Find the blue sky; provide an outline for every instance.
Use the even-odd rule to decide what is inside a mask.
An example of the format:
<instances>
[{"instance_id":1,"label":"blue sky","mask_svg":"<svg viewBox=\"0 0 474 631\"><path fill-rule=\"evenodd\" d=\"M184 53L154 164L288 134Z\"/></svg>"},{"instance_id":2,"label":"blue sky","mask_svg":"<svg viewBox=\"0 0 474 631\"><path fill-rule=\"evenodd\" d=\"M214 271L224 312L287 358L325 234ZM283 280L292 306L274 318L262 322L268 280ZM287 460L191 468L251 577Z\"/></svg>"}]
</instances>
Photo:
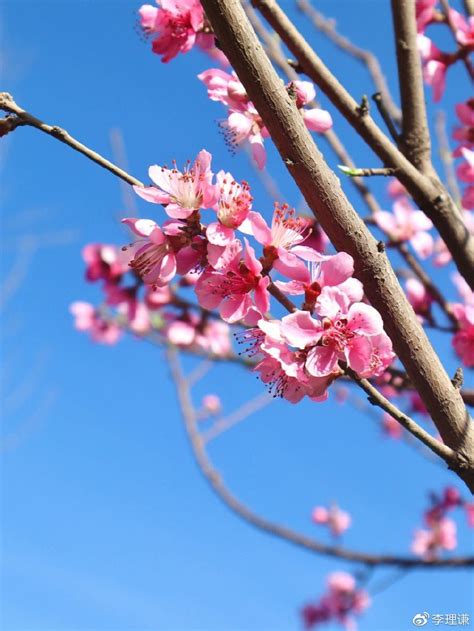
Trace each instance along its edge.
<instances>
[{"instance_id":1,"label":"blue sky","mask_svg":"<svg viewBox=\"0 0 474 631\"><path fill-rule=\"evenodd\" d=\"M161 351L130 338L111 348L97 346L73 330L67 306L76 299L100 300L99 288L85 284L80 249L89 241L122 242L128 240L117 219L124 214L123 188L113 176L44 134L25 127L1 142L2 266L2 528L1 628L7 631L287 631L300 629L299 607L322 592L328 571L352 569L349 564L315 556L252 529L223 507L196 471ZM268 216L272 206L243 153L229 155L215 123L224 113L219 104L210 103L196 74L212 65L204 55L191 53L164 66L135 32L137 1L4 1L0 10L2 25L2 84L23 107L50 123L60 125L100 153L111 157L111 131L119 128L125 142L130 172L144 180L150 163L184 162L204 147L213 154L215 165L251 182L256 208ZM456 481L442 468L424 460L410 448L387 441L367 415L334 402L293 406L278 400L222 436L210 446L210 454L231 489L257 512L308 534L323 536L308 520L312 507L335 499L353 515L353 525L344 540L348 546L369 551L407 553L413 529L419 525L428 491ZM360 625L361 630L400 630L412 628L411 619L419 611L472 614L472 579L466 571L412 572L376 597ZM338 19L340 29L378 54L396 91L388 1L325 2L319 6ZM263 390L259 381L234 365L216 369L194 389L196 401L209 391L220 395L228 412ZM321 55L357 98L372 90L364 70L306 28ZM321 96L333 115L336 129L361 166L377 166L377 161ZM300 197L270 146L269 167L288 202L297 205ZM454 69L449 78L452 93L440 104L450 114L454 102L469 95L462 69ZM457 366L447 341L440 334L432 338L452 374ZM471 542L463 519L459 519L460 551L467 551ZM145 217L156 209L137 199L138 210ZM446 270L436 276L453 298ZM384 205L389 204L380 181L374 184ZM377 573L373 585L389 576L393 570ZM361 203L343 182L355 205ZM327 153L327 161L334 167L338 160ZM299 20L288 1L284 6Z\"/></svg>"}]
</instances>

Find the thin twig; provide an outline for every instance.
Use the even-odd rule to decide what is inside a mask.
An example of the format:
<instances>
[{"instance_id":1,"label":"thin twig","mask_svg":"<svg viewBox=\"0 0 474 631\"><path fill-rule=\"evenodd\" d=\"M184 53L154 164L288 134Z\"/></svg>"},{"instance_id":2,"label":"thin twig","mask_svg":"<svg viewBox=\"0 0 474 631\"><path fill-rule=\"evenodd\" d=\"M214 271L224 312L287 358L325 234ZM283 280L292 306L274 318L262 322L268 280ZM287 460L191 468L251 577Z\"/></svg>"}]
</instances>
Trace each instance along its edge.
<instances>
[{"instance_id":1,"label":"thin twig","mask_svg":"<svg viewBox=\"0 0 474 631\"><path fill-rule=\"evenodd\" d=\"M393 176L397 173L396 169L390 168L352 168L342 165L338 165L338 168L346 175L352 177L356 177L385 176Z\"/></svg>"},{"instance_id":2,"label":"thin twig","mask_svg":"<svg viewBox=\"0 0 474 631\"><path fill-rule=\"evenodd\" d=\"M297 0L296 3L299 9L309 17L316 29L324 33L336 46L364 64L369 72L376 88L383 96L387 110L390 114L391 118L399 124L401 123L401 111L395 103L391 95L384 75L377 57L370 51L361 48L339 33L334 20L328 18L314 8L308 0Z\"/></svg>"},{"instance_id":3,"label":"thin twig","mask_svg":"<svg viewBox=\"0 0 474 631\"><path fill-rule=\"evenodd\" d=\"M447 186L458 208L461 209L461 195L454 166L454 162L448 136L446 129L446 115L443 110L439 110L436 114L435 125L436 134L438 142L439 154L444 170Z\"/></svg>"},{"instance_id":4,"label":"thin twig","mask_svg":"<svg viewBox=\"0 0 474 631\"><path fill-rule=\"evenodd\" d=\"M246 419L252 414L265 407L275 400L271 395L265 392L258 395L252 399L246 402L235 411L226 417L216 420L214 424L207 430L201 434L203 440L206 444L237 424Z\"/></svg>"},{"instance_id":5,"label":"thin twig","mask_svg":"<svg viewBox=\"0 0 474 631\"><path fill-rule=\"evenodd\" d=\"M393 566L426 569L464 567L474 565L474 557L462 557L446 559L426 560L410 557L405 557L389 555L373 555L346 549L338 546L328 545L263 518L249 508L233 495L224 483L221 475L212 464L206 452L204 442L197 428L196 415L188 386L182 372L177 351L173 349L168 349L167 355L173 380L175 385L187 434L190 442L196 463L201 473L221 501L235 514L258 529L314 553L343 559L364 564L368 566Z\"/></svg>"},{"instance_id":6,"label":"thin twig","mask_svg":"<svg viewBox=\"0 0 474 631\"><path fill-rule=\"evenodd\" d=\"M415 0L391 0L392 14L394 26L399 84L403 118L400 145L403 152L417 169L426 175L433 176L434 172L431 161L431 143L427 119L422 71L417 44L417 29L415 7Z\"/></svg>"},{"instance_id":7,"label":"thin twig","mask_svg":"<svg viewBox=\"0 0 474 631\"><path fill-rule=\"evenodd\" d=\"M143 186L143 183L126 172L99 154L77 140L62 128L45 123L26 111L16 104L10 94L5 92L0 94L0 109L15 115L21 120L23 125L34 127L64 143L123 180L132 185Z\"/></svg>"},{"instance_id":8,"label":"thin twig","mask_svg":"<svg viewBox=\"0 0 474 631\"><path fill-rule=\"evenodd\" d=\"M362 378L350 368L345 368L348 375L368 394L370 402L379 407L389 414L403 426L408 431L430 449L434 453L443 459L448 464L450 468L455 468L457 457L454 451L433 437L420 426L412 419L402 412L387 399L366 379Z\"/></svg>"}]
</instances>

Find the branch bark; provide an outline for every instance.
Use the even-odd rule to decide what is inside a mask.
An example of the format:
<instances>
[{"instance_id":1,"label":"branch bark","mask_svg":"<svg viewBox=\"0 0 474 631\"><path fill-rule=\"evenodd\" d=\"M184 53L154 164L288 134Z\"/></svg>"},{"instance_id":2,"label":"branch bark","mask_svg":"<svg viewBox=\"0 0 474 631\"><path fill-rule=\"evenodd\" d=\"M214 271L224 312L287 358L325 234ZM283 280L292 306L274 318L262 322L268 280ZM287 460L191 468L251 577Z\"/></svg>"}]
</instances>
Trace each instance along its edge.
<instances>
[{"instance_id":1,"label":"branch bark","mask_svg":"<svg viewBox=\"0 0 474 631\"><path fill-rule=\"evenodd\" d=\"M326 35L334 44L351 56L360 61L365 65L371 76L376 89L381 93L387 109L391 117L399 124L401 123L402 115L400 110L393 100L384 75L377 57L371 52L356 45L346 37L339 33L333 20L328 18L314 8L308 0L296 0L297 7L310 18L315 28Z\"/></svg>"},{"instance_id":2,"label":"branch bark","mask_svg":"<svg viewBox=\"0 0 474 631\"><path fill-rule=\"evenodd\" d=\"M382 161L384 166L397 169L397 176L410 193L417 204L430 218L452 254L458 270L474 290L474 236L470 234L457 208L447 192L438 179L434 180L421 174L415 166L408 160L379 128L366 110L362 111L359 105L332 74L274 0L252 0L254 4L278 34L294 56L307 76L322 89L334 105L348 121Z\"/></svg>"},{"instance_id":3,"label":"branch bark","mask_svg":"<svg viewBox=\"0 0 474 631\"><path fill-rule=\"evenodd\" d=\"M417 46L417 28L416 23L415 0L392 0L391 4L394 27L400 95L402 106L402 131L400 140L402 150L412 164L423 173L431 176L435 175L431 161L431 142L427 120L421 64Z\"/></svg>"},{"instance_id":4,"label":"branch bark","mask_svg":"<svg viewBox=\"0 0 474 631\"><path fill-rule=\"evenodd\" d=\"M305 126L300 114L265 54L238 0L203 0L204 8L225 53L246 89L276 145L284 162L313 212L337 249L348 252L354 258L357 277L363 282L367 296L373 305L382 315L386 330L393 342L396 351L431 415L446 445L457 453L457 472L474 491L474 434L469 417L459 392L452 384L401 289L386 254L378 250L377 243L353 208L341 189L339 181L326 164Z\"/></svg>"},{"instance_id":5,"label":"branch bark","mask_svg":"<svg viewBox=\"0 0 474 631\"><path fill-rule=\"evenodd\" d=\"M19 122L14 126L26 125L34 127L64 143L85 156L97 164L106 169L129 184L134 185L143 186L143 183L129 174L119 167L77 140L60 127L47 124L26 111L16 104L9 93L0 93L0 109L16 116Z\"/></svg>"}]
</instances>

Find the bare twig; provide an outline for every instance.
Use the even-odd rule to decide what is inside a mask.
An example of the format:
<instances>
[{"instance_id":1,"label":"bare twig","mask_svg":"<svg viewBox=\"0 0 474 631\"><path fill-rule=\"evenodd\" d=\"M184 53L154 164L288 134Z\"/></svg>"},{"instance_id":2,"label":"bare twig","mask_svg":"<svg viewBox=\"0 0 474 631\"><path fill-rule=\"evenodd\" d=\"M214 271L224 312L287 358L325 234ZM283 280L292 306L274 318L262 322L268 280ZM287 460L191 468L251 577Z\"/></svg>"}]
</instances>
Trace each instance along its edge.
<instances>
[{"instance_id":1,"label":"bare twig","mask_svg":"<svg viewBox=\"0 0 474 631\"><path fill-rule=\"evenodd\" d=\"M417 46L417 29L415 7L415 0L391 0L395 37L399 85L403 116L400 144L402 150L411 162L422 172L428 175L434 175L431 159L431 143L427 120L423 81L420 58Z\"/></svg>"},{"instance_id":2,"label":"bare twig","mask_svg":"<svg viewBox=\"0 0 474 631\"><path fill-rule=\"evenodd\" d=\"M44 122L27 112L17 105L9 93L0 93L0 109L15 115L21 120L23 125L34 127L47 134L66 144L77 151L123 180L132 185L144 186L143 183L126 172L108 160L75 139L63 129L59 127L50 125Z\"/></svg>"},{"instance_id":3,"label":"bare twig","mask_svg":"<svg viewBox=\"0 0 474 631\"><path fill-rule=\"evenodd\" d=\"M353 177L386 176L394 176L396 173L396 169L390 168L352 168L341 165L338 165L338 168L346 175Z\"/></svg>"},{"instance_id":4,"label":"bare twig","mask_svg":"<svg viewBox=\"0 0 474 631\"><path fill-rule=\"evenodd\" d=\"M446 116L444 110L439 110L436 114L435 127L439 151L439 155L443 165L447 186L458 208L461 208L461 195L455 171L451 148L449 142L448 135L446 129Z\"/></svg>"},{"instance_id":5,"label":"bare twig","mask_svg":"<svg viewBox=\"0 0 474 631\"><path fill-rule=\"evenodd\" d=\"M377 57L371 52L361 48L339 33L334 20L328 18L314 8L308 0L296 0L297 7L309 17L315 28L325 34L334 44L354 58L362 62L367 68L371 76L376 89L382 94L388 111L390 115L397 123L401 124L401 111L395 103L391 95L384 75Z\"/></svg>"},{"instance_id":6,"label":"bare twig","mask_svg":"<svg viewBox=\"0 0 474 631\"><path fill-rule=\"evenodd\" d=\"M235 411L226 417L216 420L214 424L206 431L202 433L202 440L207 443L244 420L254 413L270 404L274 399L271 395L266 392L258 395L252 399L246 402Z\"/></svg>"},{"instance_id":7,"label":"bare twig","mask_svg":"<svg viewBox=\"0 0 474 631\"><path fill-rule=\"evenodd\" d=\"M368 566L394 566L426 569L464 567L474 565L474 557L463 557L447 559L425 560L415 558L389 555L373 555L346 549L338 546L328 545L273 522L262 517L253 511L232 494L225 484L220 473L215 469L206 452L204 442L197 428L195 411L192 402L190 391L181 370L177 350L168 349L167 354L173 380L175 384L186 430L197 466L204 477L221 501L234 513L248 523L260 530L314 553L343 559L364 564Z\"/></svg>"},{"instance_id":8,"label":"bare twig","mask_svg":"<svg viewBox=\"0 0 474 631\"><path fill-rule=\"evenodd\" d=\"M351 369L347 368L346 371L350 376L369 396L369 402L379 407L389 414L395 419L409 432L419 440L434 453L444 460L450 468L456 465L456 455L454 451L433 437L420 426L412 419L402 412L387 399L366 379L362 378Z\"/></svg>"}]
</instances>

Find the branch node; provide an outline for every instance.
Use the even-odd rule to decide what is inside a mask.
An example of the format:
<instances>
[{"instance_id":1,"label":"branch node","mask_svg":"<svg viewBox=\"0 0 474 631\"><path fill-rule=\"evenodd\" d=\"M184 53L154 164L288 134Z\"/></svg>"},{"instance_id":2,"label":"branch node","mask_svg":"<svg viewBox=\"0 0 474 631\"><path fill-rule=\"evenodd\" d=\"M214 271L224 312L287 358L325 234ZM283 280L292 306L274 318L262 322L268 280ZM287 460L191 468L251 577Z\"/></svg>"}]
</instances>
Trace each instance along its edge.
<instances>
[{"instance_id":1,"label":"branch node","mask_svg":"<svg viewBox=\"0 0 474 631\"><path fill-rule=\"evenodd\" d=\"M451 381L453 385L456 389L460 390L464 382L464 376L462 367L458 367L456 371L454 376Z\"/></svg>"},{"instance_id":2,"label":"branch node","mask_svg":"<svg viewBox=\"0 0 474 631\"><path fill-rule=\"evenodd\" d=\"M363 95L362 97L360 106L357 109L357 113L362 117L368 115L369 111L369 103L367 95Z\"/></svg>"},{"instance_id":3,"label":"branch node","mask_svg":"<svg viewBox=\"0 0 474 631\"><path fill-rule=\"evenodd\" d=\"M378 252L382 253L385 252L385 242L383 241L378 241L377 246L377 248Z\"/></svg>"}]
</instances>

